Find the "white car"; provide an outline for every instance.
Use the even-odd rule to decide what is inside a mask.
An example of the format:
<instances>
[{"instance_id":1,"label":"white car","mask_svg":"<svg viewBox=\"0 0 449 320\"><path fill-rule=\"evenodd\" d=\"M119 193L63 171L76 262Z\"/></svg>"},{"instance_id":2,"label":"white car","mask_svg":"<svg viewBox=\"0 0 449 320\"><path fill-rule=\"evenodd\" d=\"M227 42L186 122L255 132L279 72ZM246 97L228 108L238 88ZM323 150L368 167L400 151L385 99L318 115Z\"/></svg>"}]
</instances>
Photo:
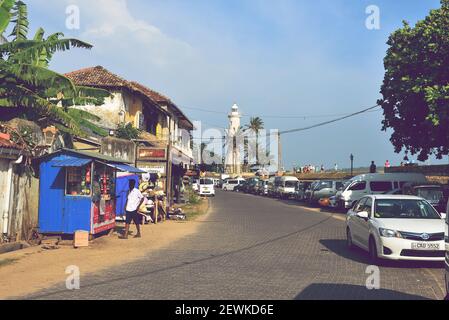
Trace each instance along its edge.
<instances>
[{"instance_id":1,"label":"white car","mask_svg":"<svg viewBox=\"0 0 449 320\"><path fill-rule=\"evenodd\" d=\"M426 200L415 196L393 195L369 195L362 198L348 211L346 221L347 244L349 248L357 246L369 252L371 261L375 264L379 259L406 260L445 261L445 244L444 240L445 218L446 214L437 212Z\"/></svg>"},{"instance_id":2,"label":"white car","mask_svg":"<svg viewBox=\"0 0 449 320\"><path fill-rule=\"evenodd\" d=\"M235 187L243 183L245 180L241 178L237 178L239 179L229 179L225 181L222 187L223 190L228 191L233 191Z\"/></svg>"},{"instance_id":3,"label":"white car","mask_svg":"<svg viewBox=\"0 0 449 320\"><path fill-rule=\"evenodd\" d=\"M199 189L198 191L200 196L215 196L215 187L214 180L210 178L201 178L199 181Z\"/></svg>"}]
</instances>

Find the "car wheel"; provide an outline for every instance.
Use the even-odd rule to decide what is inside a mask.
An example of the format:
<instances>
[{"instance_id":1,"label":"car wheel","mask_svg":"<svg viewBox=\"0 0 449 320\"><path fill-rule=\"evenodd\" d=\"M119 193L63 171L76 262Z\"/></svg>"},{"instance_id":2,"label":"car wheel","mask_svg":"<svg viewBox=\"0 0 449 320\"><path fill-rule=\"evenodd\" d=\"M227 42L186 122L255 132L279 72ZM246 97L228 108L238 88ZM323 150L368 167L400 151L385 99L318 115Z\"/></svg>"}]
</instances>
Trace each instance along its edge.
<instances>
[{"instance_id":1,"label":"car wheel","mask_svg":"<svg viewBox=\"0 0 449 320\"><path fill-rule=\"evenodd\" d=\"M370 262L373 264L377 265L379 262L379 258L377 252L377 247L374 238L370 237L369 244L369 252Z\"/></svg>"},{"instance_id":2,"label":"car wheel","mask_svg":"<svg viewBox=\"0 0 449 320\"><path fill-rule=\"evenodd\" d=\"M354 249L354 244L352 239L352 235L350 230L348 227L346 231L347 237L347 247L350 249Z\"/></svg>"}]
</instances>

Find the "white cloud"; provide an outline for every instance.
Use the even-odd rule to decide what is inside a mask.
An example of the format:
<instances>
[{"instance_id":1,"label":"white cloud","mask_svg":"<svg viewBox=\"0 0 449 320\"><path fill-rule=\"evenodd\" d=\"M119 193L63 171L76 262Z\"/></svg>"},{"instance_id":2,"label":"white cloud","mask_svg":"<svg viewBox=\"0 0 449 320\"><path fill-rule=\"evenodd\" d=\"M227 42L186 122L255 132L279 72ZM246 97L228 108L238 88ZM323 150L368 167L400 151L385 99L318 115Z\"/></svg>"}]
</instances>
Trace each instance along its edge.
<instances>
[{"instance_id":1,"label":"white cloud","mask_svg":"<svg viewBox=\"0 0 449 320\"><path fill-rule=\"evenodd\" d=\"M135 17L129 9L127 0L65 0L66 4L76 5L79 6L81 14L81 28L82 32L80 38L89 41L94 44L95 49L103 53L107 52L112 53L118 51L123 53L123 59L127 57L126 51L131 51L133 57L141 59L142 64L146 65L150 64L156 67L162 68L188 61L194 57L194 50L188 43L169 36L161 31L160 29L146 21L140 20Z\"/></svg>"}]
</instances>

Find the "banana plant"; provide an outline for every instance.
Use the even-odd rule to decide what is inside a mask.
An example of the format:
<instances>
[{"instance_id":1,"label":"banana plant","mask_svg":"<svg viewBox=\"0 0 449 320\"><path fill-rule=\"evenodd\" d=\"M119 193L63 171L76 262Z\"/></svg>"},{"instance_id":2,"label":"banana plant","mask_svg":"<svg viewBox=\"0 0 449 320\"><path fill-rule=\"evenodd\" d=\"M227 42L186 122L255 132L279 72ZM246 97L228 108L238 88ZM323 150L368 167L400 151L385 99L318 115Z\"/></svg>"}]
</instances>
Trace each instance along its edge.
<instances>
[{"instance_id":1,"label":"banana plant","mask_svg":"<svg viewBox=\"0 0 449 320\"><path fill-rule=\"evenodd\" d=\"M27 7L23 1L5 0L0 0L0 26L4 26L0 31L1 35L12 23L11 41L0 44L0 102L1 108L14 108L22 110L27 117L35 119L43 125L54 124L70 133L82 136L86 135L86 128L98 134L105 135L105 130L93 124L100 119L86 112L81 113L73 110L75 105L85 104L102 105L106 97L110 96L110 92L100 89L77 86L67 77L51 70L48 67L54 53L77 48L91 49L92 45L76 39L66 39L62 33L56 33L45 38L45 31L40 27L32 39L28 39L28 29L29 25Z\"/></svg>"},{"instance_id":2,"label":"banana plant","mask_svg":"<svg viewBox=\"0 0 449 320\"><path fill-rule=\"evenodd\" d=\"M9 24L11 20L11 11L15 3L15 0L0 0L0 34L3 38L3 32L5 31Z\"/></svg>"}]
</instances>

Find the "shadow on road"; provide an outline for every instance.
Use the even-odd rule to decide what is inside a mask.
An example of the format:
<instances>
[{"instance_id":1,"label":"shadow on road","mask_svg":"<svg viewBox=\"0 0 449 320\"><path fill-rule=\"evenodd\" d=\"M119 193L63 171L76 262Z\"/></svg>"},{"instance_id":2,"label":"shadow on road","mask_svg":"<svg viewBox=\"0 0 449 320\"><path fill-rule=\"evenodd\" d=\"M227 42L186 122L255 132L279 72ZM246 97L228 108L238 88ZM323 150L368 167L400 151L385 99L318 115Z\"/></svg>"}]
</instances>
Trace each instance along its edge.
<instances>
[{"instance_id":1,"label":"shadow on road","mask_svg":"<svg viewBox=\"0 0 449 320\"><path fill-rule=\"evenodd\" d=\"M318 241L329 250L338 255L344 258L357 262L369 265L370 263L368 255L365 251L359 248L349 249L346 244L346 241L341 239L323 239ZM440 262L412 261L403 261L381 260L379 266L383 267L394 268L405 268L414 269L421 268L440 269L444 269L444 262Z\"/></svg>"},{"instance_id":2,"label":"shadow on road","mask_svg":"<svg viewBox=\"0 0 449 320\"><path fill-rule=\"evenodd\" d=\"M408 294L387 289L369 290L364 286L345 284L322 283L320 284L313 284L307 287L295 297L295 300L431 300L421 296Z\"/></svg>"}]
</instances>

